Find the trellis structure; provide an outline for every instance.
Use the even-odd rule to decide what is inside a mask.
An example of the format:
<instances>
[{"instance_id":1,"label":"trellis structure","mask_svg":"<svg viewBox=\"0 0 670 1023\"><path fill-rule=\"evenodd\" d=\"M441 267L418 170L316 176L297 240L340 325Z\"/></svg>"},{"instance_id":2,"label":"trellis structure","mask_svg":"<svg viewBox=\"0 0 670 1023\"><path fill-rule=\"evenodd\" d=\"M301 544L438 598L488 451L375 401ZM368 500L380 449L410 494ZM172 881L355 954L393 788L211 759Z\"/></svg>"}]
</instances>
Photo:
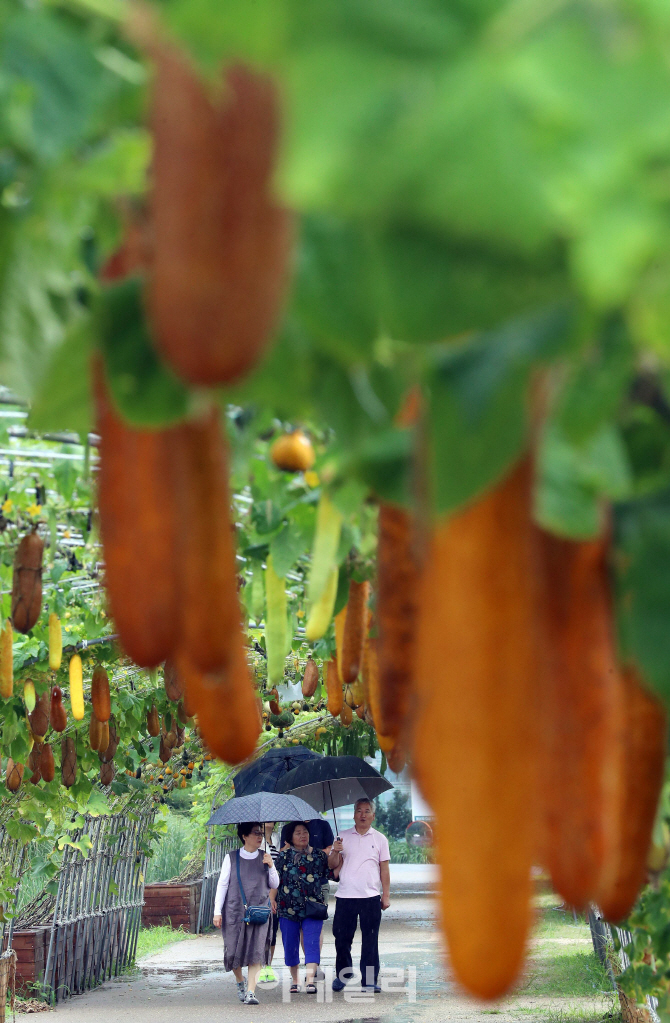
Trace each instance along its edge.
<instances>
[{"instance_id":1,"label":"trellis structure","mask_svg":"<svg viewBox=\"0 0 670 1023\"><path fill-rule=\"evenodd\" d=\"M623 991L617 982L617 973L626 969L631 963L625 948L633 942L633 936L630 931L608 923L597 906L592 905L587 915L594 950L601 963L606 970L613 987L619 998L623 1018L626 1023L646 1023L650 1020L659 1023L660 1019L656 1011L658 1007L658 999L652 996L646 996L646 1009L639 1009ZM619 951L615 949L614 931L618 937Z\"/></svg>"},{"instance_id":2,"label":"trellis structure","mask_svg":"<svg viewBox=\"0 0 670 1023\"><path fill-rule=\"evenodd\" d=\"M200 933L210 926L213 917L217 883L225 856L230 851L240 846L236 838L229 836L218 842L214 839L213 828L209 826L207 841L205 859L202 878L202 885L196 932Z\"/></svg>"},{"instance_id":3,"label":"trellis structure","mask_svg":"<svg viewBox=\"0 0 670 1023\"><path fill-rule=\"evenodd\" d=\"M2 904L2 915L0 952L12 947L12 938L15 925L14 916L22 876L30 863L29 846L9 836L4 825L0 825L0 869L4 877L10 876L17 879L11 889L13 893L8 901ZM15 797L12 802L18 803Z\"/></svg>"},{"instance_id":4,"label":"trellis structure","mask_svg":"<svg viewBox=\"0 0 670 1023\"><path fill-rule=\"evenodd\" d=\"M18 924L47 924L51 927L44 979L45 996L52 1002L58 1002L76 993L80 993L118 974L134 960L143 902L146 861L147 833L155 814L155 805L148 803L138 808L107 816L86 816L81 827L71 833L71 842L90 841L91 846L86 855L71 845L64 846L56 896L48 896L45 892L23 910Z\"/></svg>"}]
</instances>

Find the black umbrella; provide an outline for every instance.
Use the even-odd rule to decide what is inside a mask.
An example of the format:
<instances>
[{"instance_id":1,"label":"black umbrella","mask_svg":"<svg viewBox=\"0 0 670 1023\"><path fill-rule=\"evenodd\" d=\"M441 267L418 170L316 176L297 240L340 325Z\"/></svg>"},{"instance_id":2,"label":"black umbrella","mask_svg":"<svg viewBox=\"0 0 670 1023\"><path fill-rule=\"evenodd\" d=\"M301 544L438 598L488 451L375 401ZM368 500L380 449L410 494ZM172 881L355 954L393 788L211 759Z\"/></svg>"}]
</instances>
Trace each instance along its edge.
<instances>
[{"instance_id":1,"label":"black umbrella","mask_svg":"<svg viewBox=\"0 0 670 1023\"><path fill-rule=\"evenodd\" d=\"M317 760L305 761L280 779L276 791L289 793L300 797L321 811L351 804L364 797L372 800L381 793L394 787L377 770L360 757L352 756L325 756ZM337 822L334 814L336 830Z\"/></svg>"},{"instance_id":2,"label":"black umbrella","mask_svg":"<svg viewBox=\"0 0 670 1023\"><path fill-rule=\"evenodd\" d=\"M270 792L259 792L241 797L233 797L215 810L207 823L211 825L237 824L247 822L271 822L287 820L311 821L318 816L317 810L301 798L290 794L281 794Z\"/></svg>"},{"instance_id":3,"label":"black umbrella","mask_svg":"<svg viewBox=\"0 0 670 1023\"><path fill-rule=\"evenodd\" d=\"M239 797L262 791L276 791L278 781L286 774L305 761L311 759L321 758L321 755L303 746L299 745L291 748L276 748L272 749L251 764L239 771L233 780L235 795Z\"/></svg>"}]
</instances>

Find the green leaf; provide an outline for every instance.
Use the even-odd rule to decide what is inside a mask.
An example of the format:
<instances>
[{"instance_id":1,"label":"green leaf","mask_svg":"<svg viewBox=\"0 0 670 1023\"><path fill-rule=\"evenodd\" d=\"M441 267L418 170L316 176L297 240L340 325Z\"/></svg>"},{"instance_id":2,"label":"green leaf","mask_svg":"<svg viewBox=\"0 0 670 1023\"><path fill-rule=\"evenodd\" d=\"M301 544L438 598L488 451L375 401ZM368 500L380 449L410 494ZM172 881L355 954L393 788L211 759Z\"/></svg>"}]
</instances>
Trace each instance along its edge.
<instances>
[{"instance_id":1,"label":"green leaf","mask_svg":"<svg viewBox=\"0 0 670 1023\"><path fill-rule=\"evenodd\" d=\"M107 798L99 789L93 788L88 798L87 809L87 813L94 815L109 815L111 811Z\"/></svg>"},{"instance_id":2,"label":"green leaf","mask_svg":"<svg viewBox=\"0 0 670 1023\"><path fill-rule=\"evenodd\" d=\"M146 184L146 174L150 159L151 143L149 134L145 129L120 129L112 133L105 144L95 149L87 160L79 169L76 178L77 186L88 193L105 197L113 198L121 194L126 195L143 194Z\"/></svg>"},{"instance_id":3,"label":"green leaf","mask_svg":"<svg viewBox=\"0 0 670 1023\"><path fill-rule=\"evenodd\" d=\"M23 733L19 733L13 741L9 745L9 754L13 761L26 764L29 753L29 748L27 738Z\"/></svg>"},{"instance_id":4,"label":"green leaf","mask_svg":"<svg viewBox=\"0 0 670 1023\"><path fill-rule=\"evenodd\" d=\"M631 493L632 477L625 449L619 431L610 424L605 424L582 446L572 445L561 435L557 425L550 421L543 432L538 455L538 482L535 511L537 521L545 528L560 535L581 539L593 538L602 532L604 499L626 499Z\"/></svg>"},{"instance_id":5,"label":"green leaf","mask_svg":"<svg viewBox=\"0 0 670 1023\"><path fill-rule=\"evenodd\" d=\"M596 211L582 226L582 235L575 243L573 251L574 268L581 281L585 292L596 308L610 309L620 305L628 298L640 273L650 262L666 229L665 219L648 200L627 197L623 200L610 201Z\"/></svg>"},{"instance_id":6,"label":"green leaf","mask_svg":"<svg viewBox=\"0 0 670 1023\"><path fill-rule=\"evenodd\" d=\"M626 326L618 313L604 321L597 337L574 362L570 376L560 397L555 415L561 431L567 440L578 444L583 442L599 428L604 421L613 419L616 415L635 368L635 355Z\"/></svg>"},{"instance_id":7,"label":"green leaf","mask_svg":"<svg viewBox=\"0 0 670 1023\"><path fill-rule=\"evenodd\" d=\"M401 504L411 504L411 459L413 436L411 430L390 428L372 436L360 446L352 462L352 469L363 483L380 499Z\"/></svg>"},{"instance_id":8,"label":"green leaf","mask_svg":"<svg viewBox=\"0 0 670 1023\"><path fill-rule=\"evenodd\" d=\"M438 357L429 379L430 399L429 430L433 500L437 511L444 512L457 507L483 490L502 475L520 453L527 440L527 388L531 369L538 362L553 358L566 342L571 321L568 309L563 306L554 306L447 349Z\"/></svg>"},{"instance_id":9,"label":"green leaf","mask_svg":"<svg viewBox=\"0 0 670 1023\"><path fill-rule=\"evenodd\" d=\"M614 520L615 557L614 561L617 577L617 611L624 654L636 662L646 680L670 706L670 586L670 489L650 497L616 506Z\"/></svg>"},{"instance_id":10,"label":"green leaf","mask_svg":"<svg viewBox=\"0 0 670 1023\"><path fill-rule=\"evenodd\" d=\"M266 535L275 531L281 524L283 520L283 513L276 503L269 498L255 501L251 513L252 522L256 530L259 535Z\"/></svg>"},{"instance_id":11,"label":"green leaf","mask_svg":"<svg viewBox=\"0 0 670 1023\"><path fill-rule=\"evenodd\" d=\"M22 844L26 844L34 839L37 834L37 830L33 825L21 821L14 817L8 819L5 823L6 830L9 836Z\"/></svg>"},{"instance_id":12,"label":"green leaf","mask_svg":"<svg viewBox=\"0 0 670 1023\"><path fill-rule=\"evenodd\" d=\"M70 430L85 438L93 425L93 419L90 390L91 323L89 317L78 319L71 325L63 342L54 352L31 407L28 423L31 429L44 433L54 431Z\"/></svg>"},{"instance_id":13,"label":"green leaf","mask_svg":"<svg viewBox=\"0 0 670 1023\"><path fill-rule=\"evenodd\" d=\"M353 362L365 359L370 353L379 331L378 317L375 306L369 241L359 226L324 216L304 218L294 293L294 311L320 348L340 361Z\"/></svg>"},{"instance_id":14,"label":"green leaf","mask_svg":"<svg viewBox=\"0 0 670 1023\"><path fill-rule=\"evenodd\" d=\"M354 478L348 480L341 486L333 489L331 494L334 505L341 513L346 518L352 517L359 512L364 501L368 494L368 489L365 484Z\"/></svg>"},{"instance_id":15,"label":"green leaf","mask_svg":"<svg viewBox=\"0 0 670 1023\"><path fill-rule=\"evenodd\" d=\"M173 424L183 418L187 412L188 392L167 367L160 362L151 341L142 302L142 282L140 278L131 278L120 283L104 288L99 299L98 312L99 337L105 361L110 386L114 400L125 419L136 426L157 427Z\"/></svg>"},{"instance_id":16,"label":"green leaf","mask_svg":"<svg viewBox=\"0 0 670 1023\"><path fill-rule=\"evenodd\" d=\"M281 52L288 26L287 0L257 0L251 5L241 5L235 0L173 0L165 9L164 14L173 31L187 43L203 67L218 74L222 61L229 59L246 59L255 64L273 59Z\"/></svg>"},{"instance_id":17,"label":"green leaf","mask_svg":"<svg viewBox=\"0 0 670 1023\"><path fill-rule=\"evenodd\" d=\"M397 340L416 343L437 342L462 333L493 328L508 319L555 300L567 291L567 282L554 260L536 258L531 262L508 253L503 257L497 252L413 224L391 226L376 238L377 275L380 310L384 331Z\"/></svg>"},{"instance_id":18,"label":"green leaf","mask_svg":"<svg viewBox=\"0 0 670 1023\"><path fill-rule=\"evenodd\" d=\"M338 587L333 612L333 616L337 615L345 606L348 600L350 579L345 567L340 567L338 577Z\"/></svg>"},{"instance_id":19,"label":"green leaf","mask_svg":"<svg viewBox=\"0 0 670 1023\"><path fill-rule=\"evenodd\" d=\"M57 15L39 8L21 11L4 26L2 60L4 72L14 76L23 83L29 83L33 94L30 129L25 140L42 158L52 159L60 155L64 149L80 141L90 127L95 110L109 94L116 81L95 58L91 47L83 34L76 31Z\"/></svg>"},{"instance_id":20,"label":"green leaf","mask_svg":"<svg viewBox=\"0 0 670 1023\"><path fill-rule=\"evenodd\" d=\"M289 523L270 541L270 553L276 575L282 578L293 568L299 556L308 549L308 540L302 532Z\"/></svg>"}]
</instances>

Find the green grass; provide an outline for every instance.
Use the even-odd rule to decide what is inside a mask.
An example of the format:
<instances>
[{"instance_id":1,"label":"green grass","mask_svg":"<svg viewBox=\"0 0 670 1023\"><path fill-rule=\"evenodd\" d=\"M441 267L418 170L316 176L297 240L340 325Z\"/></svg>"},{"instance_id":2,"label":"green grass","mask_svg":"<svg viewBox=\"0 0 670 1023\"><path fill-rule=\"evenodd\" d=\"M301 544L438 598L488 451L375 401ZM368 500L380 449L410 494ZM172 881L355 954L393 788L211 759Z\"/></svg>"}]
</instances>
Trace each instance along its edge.
<instances>
[{"instance_id":1,"label":"green grass","mask_svg":"<svg viewBox=\"0 0 670 1023\"><path fill-rule=\"evenodd\" d=\"M597 997L602 994L614 994L607 974L592 950L586 947L577 949L568 945L546 944L534 950L530 960L527 976L517 993L527 996L553 996L565 998Z\"/></svg>"},{"instance_id":2,"label":"green grass","mask_svg":"<svg viewBox=\"0 0 670 1023\"><path fill-rule=\"evenodd\" d=\"M518 998L556 998L556 1004L530 1007L513 1005L513 1012L520 1017L538 1018L543 1023L620 1023L619 1002L608 975L593 951L590 930L584 916L578 916L576 923L571 911L564 911L559 908L559 901L553 893L542 893L535 897L536 919L531 952L524 978L515 993ZM578 1004L581 999L588 1000L591 1004Z\"/></svg>"},{"instance_id":3,"label":"green grass","mask_svg":"<svg viewBox=\"0 0 670 1023\"><path fill-rule=\"evenodd\" d=\"M612 1008L601 1012L595 1012L590 1008L572 1007L568 1010L548 1007L526 1008L524 1007L514 1008L514 1014L520 1018L537 1019L544 1023L622 1023L622 1018L618 1006L613 1004Z\"/></svg>"},{"instance_id":4,"label":"green grass","mask_svg":"<svg viewBox=\"0 0 670 1023\"><path fill-rule=\"evenodd\" d=\"M167 818L167 832L153 845L152 854L148 861L146 876L146 883L170 880L178 875L192 854L196 844L196 835L197 825L186 816L176 812L170 812Z\"/></svg>"},{"instance_id":5,"label":"green grass","mask_svg":"<svg viewBox=\"0 0 670 1023\"><path fill-rule=\"evenodd\" d=\"M181 929L175 930L167 926L157 926L149 928L139 928L136 956L137 961L145 956L151 955L170 945L192 936Z\"/></svg>"},{"instance_id":6,"label":"green grass","mask_svg":"<svg viewBox=\"0 0 670 1023\"><path fill-rule=\"evenodd\" d=\"M547 938L582 939L591 940L590 930L583 916L578 916L576 924L572 915L571 911L567 912L555 909L547 909L537 913L537 920L533 936L540 939Z\"/></svg>"}]
</instances>

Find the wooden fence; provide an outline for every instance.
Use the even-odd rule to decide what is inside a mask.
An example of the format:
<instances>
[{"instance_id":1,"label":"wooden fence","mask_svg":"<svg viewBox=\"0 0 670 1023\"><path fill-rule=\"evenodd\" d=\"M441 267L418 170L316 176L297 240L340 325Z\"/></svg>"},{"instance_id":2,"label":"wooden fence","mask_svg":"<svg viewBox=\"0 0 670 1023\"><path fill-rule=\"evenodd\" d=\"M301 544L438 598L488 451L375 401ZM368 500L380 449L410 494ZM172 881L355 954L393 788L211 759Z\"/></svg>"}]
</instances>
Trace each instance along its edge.
<instances>
[{"instance_id":1,"label":"wooden fence","mask_svg":"<svg viewBox=\"0 0 670 1023\"><path fill-rule=\"evenodd\" d=\"M89 847L85 853L72 845L64 845L56 895L45 890L24 908L3 937L7 946L15 945L19 961L18 972L24 986L41 982L42 992L49 1001L58 1002L76 993L80 993L118 974L134 960L143 904L147 832L155 813L153 803L108 816L84 817L81 827L70 832L69 840Z\"/></svg>"},{"instance_id":2,"label":"wooden fence","mask_svg":"<svg viewBox=\"0 0 670 1023\"><path fill-rule=\"evenodd\" d=\"M220 841L215 840L214 827L208 827L208 833L200 899L197 919L196 932L201 933L212 925L217 884L224 858L229 851L239 848L240 844L237 839L229 836Z\"/></svg>"}]
</instances>

